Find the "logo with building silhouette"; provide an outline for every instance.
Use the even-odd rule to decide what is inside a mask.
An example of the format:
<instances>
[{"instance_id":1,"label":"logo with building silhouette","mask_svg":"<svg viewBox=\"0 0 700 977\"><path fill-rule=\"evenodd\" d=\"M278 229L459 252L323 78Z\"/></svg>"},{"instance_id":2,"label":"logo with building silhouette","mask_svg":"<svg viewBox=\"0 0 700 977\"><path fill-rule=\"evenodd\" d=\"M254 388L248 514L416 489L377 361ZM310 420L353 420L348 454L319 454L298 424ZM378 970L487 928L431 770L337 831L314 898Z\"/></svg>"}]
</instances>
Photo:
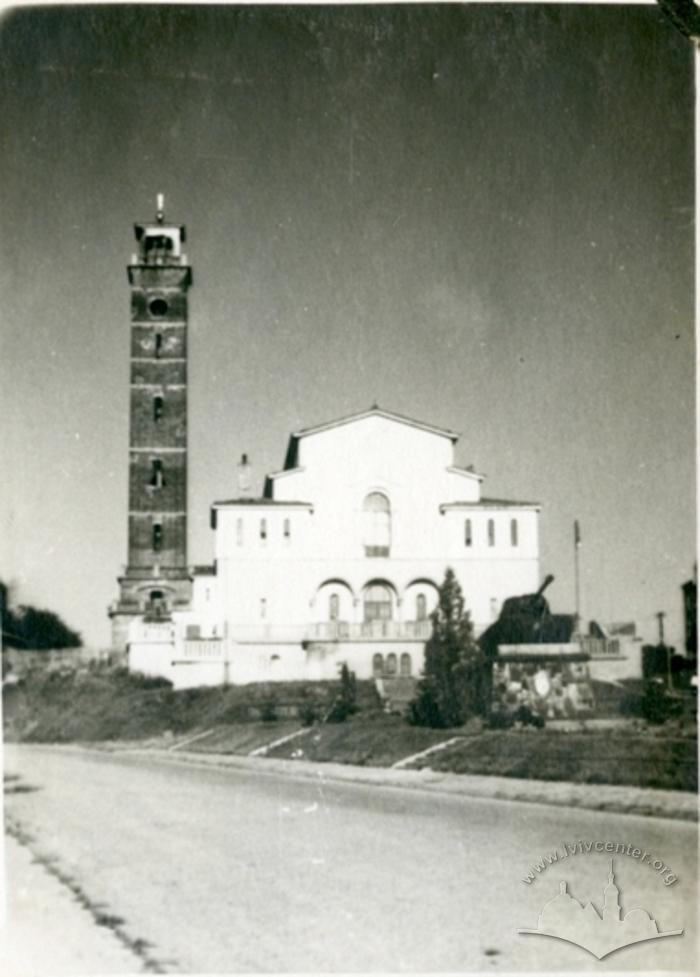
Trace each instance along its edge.
<instances>
[{"instance_id":1,"label":"logo with building silhouette","mask_svg":"<svg viewBox=\"0 0 700 977\"><path fill-rule=\"evenodd\" d=\"M546 936L570 942L589 952L600 960L617 950L636 943L684 934L682 930L660 931L656 920L643 908L634 908L623 914L620 902L620 891L614 880L614 866L611 859L608 881L603 891L603 906L602 915L590 900L585 905L581 903L568 892L566 881L560 882L559 892L545 904L539 916L537 928L533 929L522 928L517 931L521 934Z\"/></svg>"}]
</instances>

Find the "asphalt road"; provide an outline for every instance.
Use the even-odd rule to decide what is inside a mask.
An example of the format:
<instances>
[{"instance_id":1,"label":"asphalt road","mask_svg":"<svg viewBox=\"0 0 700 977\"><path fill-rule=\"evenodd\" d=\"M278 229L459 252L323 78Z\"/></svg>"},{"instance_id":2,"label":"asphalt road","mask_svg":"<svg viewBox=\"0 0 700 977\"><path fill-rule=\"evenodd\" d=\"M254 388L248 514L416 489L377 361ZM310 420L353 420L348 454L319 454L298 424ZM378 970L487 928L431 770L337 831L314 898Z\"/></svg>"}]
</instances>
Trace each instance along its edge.
<instances>
[{"instance_id":1,"label":"asphalt road","mask_svg":"<svg viewBox=\"0 0 700 977\"><path fill-rule=\"evenodd\" d=\"M696 941L697 828L686 822L443 795L423 791L295 779L259 772L173 764L155 756L64 751L48 747L6 747L5 769L23 789L6 795L6 814L34 854L50 863L90 907L118 920L120 937L148 957L151 968L186 973L365 971L694 970ZM519 927L535 927L540 910L565 879L573 896L600 906L611 856L590 852L550 866L528 887L521 880L532 862L548 851L579 840L624 842L658 857L679 876L675 885L666 887L650 865L618 855L614 866L625 910L640 905L655 917L661 930L685 928L685 935L628 947L599 962L576 946L555 939L517 934ZM8 887L21 886L8 862Z\"/></svg>"}]
</instances>

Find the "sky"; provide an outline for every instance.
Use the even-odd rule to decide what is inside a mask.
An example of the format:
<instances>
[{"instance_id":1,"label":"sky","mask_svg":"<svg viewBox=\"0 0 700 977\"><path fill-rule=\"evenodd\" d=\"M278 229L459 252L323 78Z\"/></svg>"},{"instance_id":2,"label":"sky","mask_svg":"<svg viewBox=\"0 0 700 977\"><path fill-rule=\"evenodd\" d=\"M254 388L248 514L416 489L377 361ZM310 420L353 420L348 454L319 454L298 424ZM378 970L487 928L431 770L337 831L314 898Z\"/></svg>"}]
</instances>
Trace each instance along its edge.
<instances>
[{"instance_id":1,"label":"sky","mask_svg":"<svg viewBox=\"0 0 700 977\"><path fill-rule=\"evenodd\" d=\"M129 291L125 269L135 248L132 223L154 216L156 192L165 193L167 219L186 224L194 282L189 299L189 561L203 564L213 557L209 504L237 494L236 464L243 451L252 459L254 485L282 465L288 433L378 404L460 434L456 460L485 474L484 495L540 501L541 573L556 576L547 594L554 611L574 609L573 522L581 523L581 614L602 621L634 620L645 640L657 639L656 611L666 611L666 639L682 647L681 584L692 576L695 557L693 70L691 46L656 6L430 5L372 7L21 7L0 19L0 282L3 352L0 365L4 454L0 535L0 578L10 584L13 601L53 609L96 648L109 645L107 610L126 560L128 432Z\"/></svg>"}]
</instances>

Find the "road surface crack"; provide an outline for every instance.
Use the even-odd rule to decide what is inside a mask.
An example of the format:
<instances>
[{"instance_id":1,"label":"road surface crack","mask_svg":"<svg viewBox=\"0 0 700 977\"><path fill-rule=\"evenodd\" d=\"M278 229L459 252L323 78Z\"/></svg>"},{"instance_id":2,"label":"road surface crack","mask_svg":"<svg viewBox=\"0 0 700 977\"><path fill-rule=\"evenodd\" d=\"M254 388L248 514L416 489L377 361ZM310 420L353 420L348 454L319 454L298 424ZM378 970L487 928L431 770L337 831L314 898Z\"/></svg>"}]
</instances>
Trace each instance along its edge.
<instances>
[{"instance_id":1,"label":"road surface crack","mask_svg":"<svg viewBox=\"0 0 700 977\"><path fill-rule=\"evenodd\" d=\"M60 867L57 858L39 851L35 839L21 824L16 818L6 812L5 821L5 832L29 850L34 860L69 890L80 906L87 910L92 917L96 925L109 929L118 941L141 962L141 972L162 974L177 972L179 968L176 962L171 960L159 960L152 951L154 946L145 939L132 936L125 929L126 921L121 917L109 912L104 904L91 899L76 880Z\"/></svg>"}]
</instances>

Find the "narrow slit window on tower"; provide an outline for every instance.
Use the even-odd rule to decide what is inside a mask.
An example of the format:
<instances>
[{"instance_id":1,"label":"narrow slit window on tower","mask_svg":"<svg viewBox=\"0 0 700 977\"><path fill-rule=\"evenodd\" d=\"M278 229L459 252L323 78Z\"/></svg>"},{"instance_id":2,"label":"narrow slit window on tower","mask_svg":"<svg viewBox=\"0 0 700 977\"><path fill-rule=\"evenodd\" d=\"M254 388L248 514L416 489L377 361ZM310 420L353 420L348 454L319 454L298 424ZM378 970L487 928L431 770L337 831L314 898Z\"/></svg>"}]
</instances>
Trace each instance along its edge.
<instances>
[{"instance_id":1,"label":"narrow slit window on tower","mask_svg":"<svg viewBox=\"0 0 700 977\"><path fill-rule=\"evenodd\" d=\"M289 540L291 536L291 526L290 519L286 518L283 524L283 535L285 540Z\"/></svg>"},{"instance_id":2,"label":"narrow slit window on tower","mask_svg":"<svg viewBox=\"0 0 700 977\"><path fill-rule=\"evenodd\" d=\"M517 519L511 519L510 527L511 541L511 545L514 547L518 546L518 524Z\"/></svg>"},{"instance_id":3,"label":"narrow slit window on tower","mask_svg":"<svg viewBox=\"0 0 700 977\"><path fill-rule=\"evenodd\" d=\"M163 541L163 527L161 522L154 522L152 528L152 549L157 552L162 549Z\"/></svg>"},{"instance_id":4,"label":"narrow slit window on tower","mask_svg":"<svg viewBox=\"0 0 700 977\"><path fill-rule=\"evenodd\" d=\"M156 331L154 339L154 352L155 358L159 358L162 352L163 338L162 333Z\"/></svg>"},{"instance_id":5,"label":"narrow slit window on tower","mask_svg":"<svg viewBox=\"0 0 700 977\"><path fill-rule=\"evenodd\" d=\"M489 519L487 528L488 538L488 546L495 546L495 524L493 519Z\"/></svg>"},{"instance_id":6,"label":"narrow slit window on tower","mask_svg":"<svg viewBox=\"0 0 700 977\"><path fill-rule=\"evenodd\" d=\"M471 519L466 519L464 526L464 544L467 548L472 546L472 523Z\"/></svg>"},{"instance_id":7,"label":"narrow slit window on tower","mask_svg":"<svg viewBox=\"0 0 700 977\"><path fill-rule=\"evenodd\" d=\"M264 541L267 539L267 520L263 518L260 521L260 539Z\"/></svg>"},{"instance_id":8,"label":"narrow slit window on tower","mask_svg":"<svg viewBox=\"0 0 700 977\"><path fill-rule=\"evenodd\" d=\"M160 394L153 397L153 419L156 424L162 419L164 411L164 398Z\"/></svg>"},{"instance_id":9,"label":"narrow slit window on tower","mask_svg":"<svg viewBox=\"0 0 700 977\"><path fill-rule=\"evenodd\" d=\"M260 603L260 615L261 619L265 619L267 615L267 601L265 598L261 598Z\"/></svg>"},{"instance_id":10,"label":"narrow slit window on tower","mask_svg":"<svg viewBox=\"0 0 700 977\"><path fill-rule=\"evenodd\" d=\"M244 527L243 520L240 516L236 521L236 542L237 546L242 546L244 539Z\"/></svg>"},{"instance_id":11,"label":"narrow slit window on tower","mask_svg":"<svg viewBox=\"0 0 700 977\"><path fill-rule=\"evenodd\" d=\"M163 462L159 459L152 459L151 464L151 473L150 486L154 489L160 489L164 487Z\"/></svg>"}]
</instances>

